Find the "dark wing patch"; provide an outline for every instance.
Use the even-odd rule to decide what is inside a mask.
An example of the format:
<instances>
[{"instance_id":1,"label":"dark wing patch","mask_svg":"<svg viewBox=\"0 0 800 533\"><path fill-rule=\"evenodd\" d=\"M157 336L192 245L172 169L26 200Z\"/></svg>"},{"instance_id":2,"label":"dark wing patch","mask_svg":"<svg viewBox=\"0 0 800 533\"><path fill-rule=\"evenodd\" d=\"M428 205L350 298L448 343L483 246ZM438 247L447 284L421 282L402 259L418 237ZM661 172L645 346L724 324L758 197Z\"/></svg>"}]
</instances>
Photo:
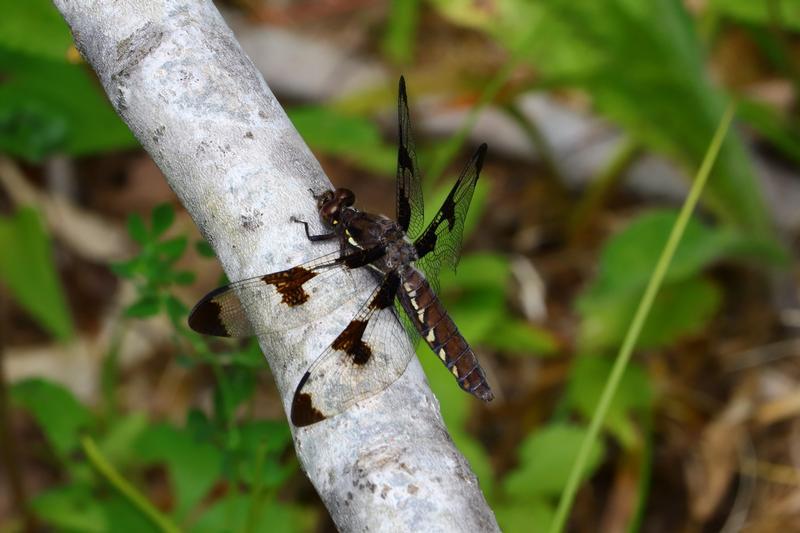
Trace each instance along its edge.
<instances>
[{"instance_id":1,"label":"dark wing patch","mask_svg":"<svg viewBox=\"0 0 800 533\"><path fill-rule=\"evenodd\" d=\"M372 354L371 349L363 340L363 336L368 322L360 320L353 320L334 341L331 345L332 350L343 352L350 356L352 362L358 365L363 365L368 362Z\"/></svg>"},{"instance_id":2,"label":"dark wing patch","mask_svg":"<svg viewBox=\"0 0 800 533\"><path fill-rule=\"evenodd\" d=\"M302 286L318 273L298 266L287 270L266 275L261 278L264 282L274 286L276 291L281 294L283 303L292 307L305 303L308 299L308 292L307 294Z\"/></svg>"},{"instance_id":3,"label":"dark wing patch","mask_svg":"<svg viewBox=\"0 0 800 533\"><path fill-rule=\"evenodd\" d=\"M396 181L397 221L405 232L413 238L422 231L424 220L424 210L421 178L417 164L415 146L411 131L409 111L404 78L401 76L399 83L398 108L399 138L397 176Z\"/></svg>"},{"instance_id":4,"label":"dark wing patch","mask_svg":"<svg viewBox=\"0 0 800 533\"><path fill-rule=\"evenodd\" d=\"M416 263L423 271L434 289L438 294L438 276L443 266L455 269L458 263L462 243L464 223L478 178L479 178L487 148L487 144L482 144L475 153L464 169L442 205L436 215L420 237L415 242L415 247L420 258Z\"/></svg>"},{"instance_id":5,"label":"dark wing patch","mask_svg":"<svg viewBox=\"0 0 800 533\"><path fill-rule=\"evenodd\" d=\"M239 281L214 290L201 299L191 311L188 321L190 327L197 332L209 335L233 337L242 337L270 331L288 330L306 324L310 317L321 317L339 307L361 289L350 277L349 269L360 267L384 254L382 247L368 250L359 250L344 256L338 251L283 271ZM269 321L269 325L259 330L253 329L247 317L249 313L262 316ZM239 298L241 292L252 293L246 307Z\"/></svg>"},{"instance_id":6,"label":"dark wing patch","mask_svg":"<svg viewBox=\"0 0 800 533\"><path fill-rule=\"evenodd\" d=\"M407 366L412 353L409 341L398 321L393 305L394 297L399 286L399 276L394 272L386 275L383 281L346 327L311 366L298 385L292 402L291 419L296 426L305 426L340 413L359 401L377 394L399 378Z\"/></svg>"}]
</instances>

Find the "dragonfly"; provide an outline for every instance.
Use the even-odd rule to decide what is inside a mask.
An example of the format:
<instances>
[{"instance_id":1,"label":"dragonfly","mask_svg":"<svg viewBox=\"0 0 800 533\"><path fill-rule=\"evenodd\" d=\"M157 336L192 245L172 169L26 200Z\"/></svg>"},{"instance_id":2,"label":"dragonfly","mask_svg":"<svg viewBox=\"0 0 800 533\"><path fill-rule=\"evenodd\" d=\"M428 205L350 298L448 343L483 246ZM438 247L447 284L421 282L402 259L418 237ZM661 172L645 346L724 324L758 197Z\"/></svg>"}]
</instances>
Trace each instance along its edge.
<instances>
[{"instance_id":1,"label":"dragonfly","mask_svg":"<svg viewBox=\"0 0 800 533\"><path fill-rule=\"evenodd\" d=\"M326 233L312 234L306 221L291 219L304 226L305 237L311 242L336 241L340 249L291 268L231 283L210 292L195 305L188 318L189 327L201 334L229 337L241 337L300 326L310 316L323 317L344 304L351 297L340 277L356 269L367 269L374 284L353 318L304 372L295 389L289 417L298 428L324 421L383 391L403 374L414 352L413 347L421 338L450 371L461 389L488 403L494 396L475 353L438 298L440 271L457 266L462 245L465 220L488 147L483 143L469 160L434 217L425 226L422 186L411 129L405 81L401 76L399 83L398 110L399 136L396 182L396 219L354 208L355 194L345 187L313 193ZM248 309L257 306L275 320L257 330L247 319ZM256 291L245 306L238 296L242 290Z\"/></svg>"}]
</instances>

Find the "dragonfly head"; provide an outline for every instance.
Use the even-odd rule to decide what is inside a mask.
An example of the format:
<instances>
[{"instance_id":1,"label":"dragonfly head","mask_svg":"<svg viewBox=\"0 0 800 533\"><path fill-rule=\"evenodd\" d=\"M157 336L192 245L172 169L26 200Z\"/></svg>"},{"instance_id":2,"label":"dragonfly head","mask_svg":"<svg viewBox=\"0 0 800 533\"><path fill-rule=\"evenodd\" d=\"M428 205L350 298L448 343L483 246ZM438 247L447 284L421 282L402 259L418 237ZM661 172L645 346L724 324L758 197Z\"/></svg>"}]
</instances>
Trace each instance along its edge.
<instances>
[{"instance_id":1,"label":"dragonfly head","mask_svg":"<svg viewBox=\"0 0 800 533\"><path fill-rule=\"evenodd\" d=\"M334 191L327 191L317 198L318 209L322 218L330 225L335 225L339 223L343 209L352 206L355 200L354 194L351 190L344 188L338 188Z\"/></svg>"}]
</instances>

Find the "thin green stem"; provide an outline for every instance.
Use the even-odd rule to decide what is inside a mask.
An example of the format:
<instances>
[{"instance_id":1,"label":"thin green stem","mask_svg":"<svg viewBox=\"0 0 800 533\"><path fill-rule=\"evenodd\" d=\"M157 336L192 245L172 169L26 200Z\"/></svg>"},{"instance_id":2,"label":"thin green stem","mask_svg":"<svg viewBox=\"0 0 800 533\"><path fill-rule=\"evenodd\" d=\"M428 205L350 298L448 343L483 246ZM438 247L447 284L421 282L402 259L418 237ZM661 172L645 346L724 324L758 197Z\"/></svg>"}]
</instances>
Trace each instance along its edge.
<instances>
[{"instance_id":1,"label":"thin green stem","mask_svg":"<svg viewBox=\"0 0 800 533\"><path fill-rule=\"evenodd\" d=\"M704 188L734 115L735 106L731 104L725 112L714 136L687 198L675 223L627 332L584 439L582 443L563 492L550 529L551 533L559 533L563 530L591 450L599 435L600 429L619 384L650 310L690 218Z\"/></svg>"},{"instance_id":2,"label":"thin green stem","mask_svg":"<svg viewBox=\"0 0 800 533\"><path fill-rule=\"evenodd\" d=\"M154 507L149 500L124 478L107 460L91 437L85 436L81 438L81 444L87 457L96 470L124 497L143 514L161 531L169 533L179 533L180 529L169 518Z\"/></svg>"}]
</instances>

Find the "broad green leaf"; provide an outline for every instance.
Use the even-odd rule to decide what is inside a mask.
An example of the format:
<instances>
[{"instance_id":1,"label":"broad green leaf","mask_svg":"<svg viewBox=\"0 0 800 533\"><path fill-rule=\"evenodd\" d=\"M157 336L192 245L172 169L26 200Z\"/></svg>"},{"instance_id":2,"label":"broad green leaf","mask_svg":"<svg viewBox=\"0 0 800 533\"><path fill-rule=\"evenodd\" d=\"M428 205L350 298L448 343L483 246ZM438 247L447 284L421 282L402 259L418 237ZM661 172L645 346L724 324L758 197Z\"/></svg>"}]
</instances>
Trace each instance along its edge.
<instances>
[{"instance_id":1,"label":"broad green leaf","mask_svg":"<svg viewBox=\"0 0 800 533\"><path fill-rule=\"evenodd\" d=\"M151 230L153 238L159 238L172 224L175 217L175 211L171 204L166 203L156 206L153 210L151 216Z\"/></svg>"},{"instance_id":2,"label":"broad green leaf","mask_svg":"<svg viewBox=\"0 0 800 533\"><path fill-rule=\"evenodd\" d=\"M604 245L599 261L597 275L580 298L579 309L589 300L594 305L633 291L642 291L654 269L677 217L677 212L669 210L655 210L646 212L634 220L623 230L611 237ZM784 252L767 241L749 237L727 229L712 228L691 218L665 278L665 283L684 280L696 275L711 264L722 259L732 257L756 259L760 264L779 265L785 260Z\"/></svg>"},{"instance_id":3,"label":"broad green leaf","mask_svg":"<svg viewBox=\"0 0 800 533\"><path fill-rule=\"evenodd\" d=\"M158 530L151 520L125 498L115 493L99 502L104 512L109 527L104 531L111 533L147 533L151 532L156 533Z\"/></svg>"},{"instance_id":4,"label":"broad green leaf","mask_svg":"<svg viewBox=\"0 0 800 533\"><path fill-rule=\"evenodd\" d=\"M103 533L108 531L108 521L102 504L91 492L88 486L74 484L48 489L36 495L31 502L31 506L36 516L50 526L53 526L63 531L79 531L89 533Z\"/></svg>"},{"instance_id":5,"label":"broad green leaf","mask_svg":"<svg viewBox=\"0 0 800 533\"><path fill-rule=\"evenodd\" d=\"M534 356L544 356L555 355L557 348L557 342L553 334L528 322L508 316L495 323L494 333L485 335L481 339L482 344L491 348L515 354Z\"/></svg>"},{"instance_id":6,"label":"broad green leaf","mask_svg":"<svg viewBox=\"0 0 800 533\"><path fill-rule=\"evenodd\" d=\"M440 274L440 285L444 292L452 287L461 290L466 290L474 288L494 288L505 289L510 276L510 265L507 258L499 254L479 252L465 255L461 259L456 272L445 270Z\"/></svg>"},{"instance_id":7,"label":"broad green leaf","mask_svg":"<svg viewBox=\"0 0 800 533\"><path fill-rule=\"evenodd\" d=\"M711 228L693 219L689 222L640 339L639 346L651 347L666 344L684 335L698 331L715 312L720 302L720 293L716 286L698 277L702 270L717 261L728 258L754 259L763 264L780 265L785 259L783 252L768 241L758 238L752 238L731 230ZM583 319L580 337L587 349L596 350L613 346L621 341L663 248L677 215L671 211L653 211L641 216L606 243L601 254L597 274L577 300L577 307Z\"/></svg>"},{"instance_id":8,"label":"broad green leaf","mask_svg":"<svg viewBox=\"0 0 800 533\"><path fill-rule=\"evenodd\" d=\"M67 52L72 43L72 39L68 28L63 18L56 9L52 2L48 0L27 0L23 1L9 0L1 0L0 5L0 47L8 48L53 60L66 61L67 57Z\"/></svg>"},{"instance_id":9,"label":"broad green leaf","mask_svg":"<svg viewBox=\"0 0 800 533\"><path fill-rule=\"evenodd\" d=\"M17 302L38 321L40 325L60 340L67 340L73 335L73 325L58 276L55 270L50 241L37 212L30 208L21 208L18 212L10 217L0 217L0 282L8 288Z\"/></svg>"},{"instance_id":10,"label":"broad green leaf","mask_svg":"<svg viewBox=\"0 0 800 533\"><path fill-rule=\"evenodd\" d=\"M654 395L650 385L649 377L637 363L630 363L627 368L609 408L604 424L626 448L637 446L639 437L631 417L637 414L641 414L651 409ZM588 420L594 413L613 364L610 358L598 356L581 356L575 361L568 384L567 397L570 404Z\"/></svg>"},{"instance_id":11,"label":"broad green leaf","mask_svg":"<svg viewBox=\"0 0 800 533\"><path fill-rule=\"evenodd\" d=\"M36 161L57 150L73 156L138 146L135 139L113 110L86 66L48 60L7 50L0 48L0 103L0 149L27 159Z\"/></svg>"},{"instance_id":12,"label":"broad green leaf","mask_svg":"<svg viewBox=\"0 0 800 533\"><path fill-rule=\"evenodd\" d=\"M556 496L563 490L572 465L587 431L585 427L569 424L550 424L530 434L522 443L519 450L520 463L518 468L510 473L503 481L504 488L509 497L515 500L535 500L544 496ZM591 450L584 474L584 479L589 478L604 456L604 449L601 443L596 443Z\"/></svg>"},{"instance_id":13,"label":"broad green leaf","mask_svg":"<svg viewBox=\"0 0 800 533\"><path fill-rule=\"evenodd\" d=\"M489 336L493 334L493 330L499 322L508 318L505 300L505 292L498 288L484 288L471 290L453 297L445 294L443 299L452 318L458 326L460 331L469 342L482 343Z\"/></svg>"},{"instance_id":14,"label":"broad green leaf","mask_svg":"<svg viewBox=\"0 0 800 533\"><path fill-rule=\"evenodd\" d=\"M523 500L498 504L493 506L499 525L504 533L533 533L549 531L550 525L553 519L554 509L552 504L543 499L537 498L526 498Z\"/></svg>"},{"instance_id":15,"label":"broad green leaf","mask_svg":"<svg viewBox=\"0 0 800 533\"><path fill-rule=\"evenodd\" d=\"M138 441L140 455L144 461L162 462L166 465L175 494L177 512L178 516L182 516L206 495L221 472L222 457L220 452L208 442L195 439L189 430L176 428L166 424L151 425Z\"/></svg>"},{"instance_id":16,"label":"broad green leaf","mask_svg":"<svg viewBox=\"0 0 800 533\"><path fill-rule=\"evenodd\" d=\"M90 428L93 424L93 418L90 412L81 404L77 401L70 391L58 384L36 378L22 381L14 384L11 389L11 397L15 403L27 410L34 417L46 436L47 440L58 455L64 459L79 446L79 436L81 431Z\"/></svg>"},{"instance_id":17,"label":"broad green leaf","mask_svg":"<svg viewBox=\"0 0 800 533\"><path fill-rule=\"evenodd\" d=\"M287 114L303 138L313 149L346 158L368 169L384 174L392 174L395 170L397 158L396 148L383 142L379 130L371 121L357 116L344 114L328 107L305 106L287 110Z\"/></svg>"},{"instance_id":18,"label":"broad green leaf","mask_svg":"<svg viewBox=\"0 0 800 533\"><path fill-rule=\"evenodd\" d=\"M700 332L717 311L721 301L721 293L718 287L710 281L700 278L691 278L684 281L674 282L663 285L656 297L652 310L648 316L637 343L640 348L651 348L667 345L683 337ZM641 293L620 294L616 299L609 298L597 305L584 305L581 308L582 319L580 333L580 342L584 348L598 350L618 346L622 341L641 298Z\"/></svg>"},{"instance_id":19,"label":"broad green leaf","mask_svg":"<svg viewBox=\"0 0 800 533\"><path fill-rule=\"evenodd\" d=\"M712 0L707 8L712 10L718 14L724 15L744 22L762 25L770 25L772 21L771 9L775 10L774 14L782 27L796 31L800 31L800 3L796 0L764 0L760 1L744 0Z\"/></svg>"}]
</instances>

